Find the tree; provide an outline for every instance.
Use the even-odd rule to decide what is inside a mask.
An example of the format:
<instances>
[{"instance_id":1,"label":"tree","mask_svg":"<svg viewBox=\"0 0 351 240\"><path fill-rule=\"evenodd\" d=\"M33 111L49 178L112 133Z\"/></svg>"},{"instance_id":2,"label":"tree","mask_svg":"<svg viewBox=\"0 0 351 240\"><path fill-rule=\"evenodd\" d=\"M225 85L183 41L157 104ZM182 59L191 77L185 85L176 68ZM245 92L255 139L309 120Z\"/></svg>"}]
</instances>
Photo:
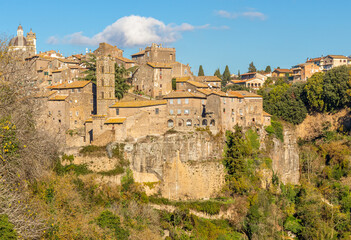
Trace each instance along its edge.
<instances>
[{"instance_id":1,"label":"tree","mask_svg":"<svg viewBox=\"0 0 351 240\"><path fill-rule=\"evenodd\" d=\"M323 79L324 104L324 109L327 111L331 111L342 108L349 105L351 98L349 92L351 87L350 84L349 69L345 66L341 66L332 69L326 72Z\"/></svg>"},{"instance_id":2,"label":"tree","mask_svg":"<svg viewBox=\"0 0 351 240\"><path fill-rule=\"evenodd\" d=\"M310 111L313 111L322 112L324 108L323 91L323 82L324 74L323 72L319 72L314 74L308 79L307 83L304 88L305 93L308 107Z\"/></svg>"},{"instance_id":3,"label":"tree","mask_svg":"<svg viewBox=\"0 0 351 240\"><path fill-rule=\"evenodd\" d=\"M265 70L266 73L268 73L272 72L271 69L272 68L268 65Z\"/></svg>"},{"instance_id":4,"label":"tree","mask_svg":"<svg viewBox=\"0 0 351 240\"><path fill-rule=\"evenodd\" d=\"M85 78L80 80L86 80L91 81L96 84L96 56L94 54L90 53L91 54L87 54L87 60L82 61L82 63L86 66L87 70L84 73L87 75L84 77Z\"/></svg>"},{"instance_id":5,"label":"tree","mask_svg":"<svg viewBox=\"0 0 351 240\"><path fill-rule=\"evenodd\" d=\"M241 79L240 69L239 71L238 69L238 79Z\"/></svg>"},{"instance_id":6,"label":"tree","mask_svg":"<svg viewBox=\"0 0 351 240\"><path fill-rule=\"evenodd\" d=\"M172 78L172 90L176 90L176 78Z\"/></svg>"},{"instance_id":7,"label":"tree","mask_svg":"<svg viewBox=\"0 0 351 240\"><path fill-rule=\"evenodd\" d=\"M230 74L231 76L228 65L227 64L223 73L222 80L222 87L225 87L226 85L230 80Z\"/></svg>"},{"instance_id":8,"label":"tree","mask_svg":"<svg viewBox=\"0 0 351 240\"><path fill-rule=\"evenodd\" d=\"M257 71L256 67L255 67L253 62L252 61L249 65L248 72L256 72Z\"/></svg>"},{"instance_id":9,"label":"tree","mask_svg":"<svg viewBox=\"0 0 351 240\"><path fill-rule=\"evenodd\" d=\"M204 71L202 65L199 66L198 76L204 76Z\"/></svg>"},{"instance_id":10,"label":"tree","mask_svg":"<svg viewBox=\"0 0 351 240\"><path fill-rule=\"evenodd\" d=\"M220 79L222 79L222 76L220 72L220 69L219 68L215 71L214 76L216 76Z\"/></svg>"},{"instance_id":11,"label":"tree","mask_svg":"<svg viewBox=\"0 0 351 240\"><path fill-rule=\"evenodd\" d=\"M115 62L115 97L119 99L123 98L124 95L130 87L126 82L125 76L129 71L124 68L124 66L118 66L117 62L116 64Z\"/></svg>"}]
</instances>

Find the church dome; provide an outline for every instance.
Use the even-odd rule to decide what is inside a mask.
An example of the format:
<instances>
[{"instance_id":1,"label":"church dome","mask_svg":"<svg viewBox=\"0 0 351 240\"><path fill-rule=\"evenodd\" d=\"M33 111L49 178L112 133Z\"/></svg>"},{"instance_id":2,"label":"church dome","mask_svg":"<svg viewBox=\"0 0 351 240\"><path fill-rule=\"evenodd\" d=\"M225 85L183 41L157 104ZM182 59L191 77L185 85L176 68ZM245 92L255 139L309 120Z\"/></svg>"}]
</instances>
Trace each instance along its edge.
<instances>
[{"instance_id":1,"label":"church dome","mask_svg":"<svg viewBox=\"0 0 351 240\"><path fill-rule=\"evenodd\" d=\"M25 37L23 36L17 36L13 38L12 38L9 44L11 46L27 46L27 41Z\"/></svg>"}]
</instances>

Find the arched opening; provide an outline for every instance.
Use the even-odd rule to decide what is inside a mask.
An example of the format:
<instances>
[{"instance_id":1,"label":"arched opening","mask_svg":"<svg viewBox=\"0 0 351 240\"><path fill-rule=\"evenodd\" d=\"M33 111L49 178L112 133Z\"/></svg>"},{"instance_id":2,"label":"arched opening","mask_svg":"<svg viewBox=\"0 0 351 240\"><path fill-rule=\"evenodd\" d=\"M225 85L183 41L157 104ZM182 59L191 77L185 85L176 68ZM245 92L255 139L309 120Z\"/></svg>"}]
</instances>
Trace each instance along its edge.
<instances>
[{"instance_id":1,"label":"arched opening","mask_svg":"<svg viewBox=\"0 0 351 240\"><path fill-rule=\"evenodd\" d=\"M202 126L207 126L207 119L203 119L202 122Z\"/></svg>"},{"instance_id":2,"label":"arched opening","mask_svg":"<svg viewBox=\"0 0 351 240\"><path fill-rule=\"evenodd\" d=\"M186 126L192 126L192 120L188 119L186 122Z\"/></svg>"},{"instance_id":3,"label":"arched opening","mask_svg":"<svg viewBox=\"0 0 351 240\"><path fill-rule=\"evenodd\" d=\"M210 122L210 126L215 126L215 120L213 118Z\"/></svg>"},{"instance_id":4,"label":"arched opening","mask_svg":"<svg viewBox=\"0 0 351 240\"><path fill-rule=\"evenodd\" d=\"M184 120L180 119L178 121L178 126L180 127L184 126Z\"/></svg>"},{"instance_id":5,"label":"arched opening","mask_svg":"<svg viewBox=\"0 0 351 240\"><path fill-rule=\"evenodd\" d=\"M167 124L169 128L173 127L174 125L174 121L170 119L171 120L168 120Z\"/></svg>"}]
</instances>

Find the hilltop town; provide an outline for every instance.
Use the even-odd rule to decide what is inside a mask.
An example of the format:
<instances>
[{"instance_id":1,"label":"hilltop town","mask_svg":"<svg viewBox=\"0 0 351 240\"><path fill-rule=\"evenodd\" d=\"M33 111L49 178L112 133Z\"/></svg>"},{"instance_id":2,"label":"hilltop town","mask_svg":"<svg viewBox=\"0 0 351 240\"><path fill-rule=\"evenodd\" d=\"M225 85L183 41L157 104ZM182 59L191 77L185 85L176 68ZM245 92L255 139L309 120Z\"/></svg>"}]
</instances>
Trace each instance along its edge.
<instances>
[{"instance_id":1,"label":"hilltop town","mask_svg":"<svg viewBox=\"0 0 351 240\"><path fill-rule=\"evenodd\" d=\"M18 26L17 36L10 41L10 50L24 52L26 56L25 61L30 62L36 72L36 81L39 87L37 97L42 99L44 106L40 121L43 127L55 133L59 136L62 143L68 146L105 145L110 142L128 139L136 139L143 136L155 134L162 134L169 130L182 131L189 131L195 128L207 128L214 133L223 132L232 129L237 124L243 127L252 126L265 126L270 125L270 115L263 111L262 97L254 93L264 85L267 78L276 79L280 77L288 77L292 82L305 81L316 72L327 71L337 66L350 64L350 59L344 56L334 55L308 59L306 63L298 64L290 69L275 69L271 72L248 72L229 81L226 86L237 85L246 87L250 91L235 91L229 90L224 93L221 79L216 76L194 76L190 66L176 61L176 48L165 48L160 44L153 44L132 55L130 60L123 56L123 50L106 43L100 43L99 47L93 52L65 57L55 50L37 53L36 48L36 34L31 31L24 37L22 26ZM123 97L116 97L116 67L124 70L122 76L130 88L123 93ZM92 67L95 72L89 73Z\"/></svg>"}]
</instances>

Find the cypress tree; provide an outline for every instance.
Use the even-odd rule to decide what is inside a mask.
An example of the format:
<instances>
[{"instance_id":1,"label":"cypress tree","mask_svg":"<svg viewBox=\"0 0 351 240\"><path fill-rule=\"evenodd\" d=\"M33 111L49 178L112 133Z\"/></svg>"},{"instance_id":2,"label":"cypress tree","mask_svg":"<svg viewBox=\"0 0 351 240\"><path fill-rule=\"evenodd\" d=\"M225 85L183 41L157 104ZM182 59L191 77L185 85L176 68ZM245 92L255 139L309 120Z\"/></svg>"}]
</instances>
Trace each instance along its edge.
<instances>
[{"instance_id":1,"label":"cypress tree","mask_svg":"<svg viewBox=\"0 0 351 240\"><path fill-rule=\"evenodd\" d=\"M215 71L214 76L216 76L220 79L222 79L222 76L220 72L220 69L219 68Z\"/></svg>"},{"instance_id":2,"label":"cypress tree","mask_svg":"<svg viewBox=\"0 0 351 240\"><path fill-rule=\"evenodd\" d=\"M231 76L228 65L226 65L226 67L223 73L222 82L222 87L225 87L226 85L230 80L230 74Z\"/></svg>"},{"instance_id":3,"label":"cypress tree","mask_svg":"<svg viewBox=\"0 0 351 240\"><path fill-rule=\"evenodd\" d=\"M202 65L199 66L198 76L204 76L204 71Z\"/></svg>"},{"instance_id":4,"label":"cypress tree","mask_svg":"<svg viewBox=\"0 0 351 240\"><path fill-rule=\"evenodd\" d=\"M271 72L271 67L268 65L265 70L266 74L267 73Z\"/></svg>"}]
</instances>

